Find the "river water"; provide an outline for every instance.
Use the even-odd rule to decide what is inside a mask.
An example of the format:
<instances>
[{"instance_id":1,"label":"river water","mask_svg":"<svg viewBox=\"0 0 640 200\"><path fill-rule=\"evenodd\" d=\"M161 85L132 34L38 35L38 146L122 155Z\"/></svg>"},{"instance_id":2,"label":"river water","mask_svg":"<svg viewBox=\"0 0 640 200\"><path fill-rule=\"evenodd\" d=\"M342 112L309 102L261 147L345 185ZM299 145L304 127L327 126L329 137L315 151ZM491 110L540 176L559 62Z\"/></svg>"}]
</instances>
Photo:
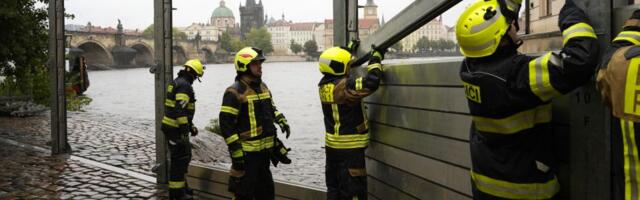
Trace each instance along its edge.
<instances>
[{"instance_id":1,"label":"river water","mask_svg":"<svg viewBox=\"0 0 640 200\"><path fill-rule=\"evenodd\" d=\"M283 134L279 134L287 146L292 148L291 156L294 162L290 165L279 165L273 172L276 179L291 181L324 188L324 128L321 109L317 89L317 83L321 77L317 67L317 62L275 62L263 64L263 80L269 87L278 110L286 116L291 127L291 137L286 141ZM85 94L93 99L92 103L84 109L91 114L111 114L115 116L122 116L124 120L138 120L152 126L155 113L154 108L154 75L144 68L104 71L89 71L91 86ZM236 73L233 64L208 64L201 82L194 82L194 88L196 95L196 112L193 123L202 131L211 119L218 116L222 100L223 92L233 82ZM207 164L225 167L229 166L228 154L221 137L211 134L197 136L201 140L199 144L208 150L194 150L194 161L199 157L208 157L212 159L199 159ZM174 76L183 67L174 67ZM148 130L154 130L150 126Z\"/></svg>"}]
</instances>

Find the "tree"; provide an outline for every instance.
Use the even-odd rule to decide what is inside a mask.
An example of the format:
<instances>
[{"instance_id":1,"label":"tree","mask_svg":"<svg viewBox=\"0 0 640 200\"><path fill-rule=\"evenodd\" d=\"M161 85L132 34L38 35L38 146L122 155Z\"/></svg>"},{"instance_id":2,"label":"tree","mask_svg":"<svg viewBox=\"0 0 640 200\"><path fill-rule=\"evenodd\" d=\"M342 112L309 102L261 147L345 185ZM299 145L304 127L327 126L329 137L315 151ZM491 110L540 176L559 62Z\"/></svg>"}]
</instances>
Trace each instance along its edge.
<instances>
[{"instance_id":1,"label":"tree","mask_svg":"<svg viewBox=\"0 0 640 200\"><path fill-rule=\"evenodd\" d=\"M427 37L423 36L417 41L415 46L414 47L416 51L423 53L429 50L430 44L430 42Z\"/></svg>"},{"instance_id":2,"label":"tree","mask_svg":"<svg viewBox=\"0 0 640 200\"><path fill-rule=\"evenodd\" d=\"M0 85L0 95L31 95L36 102L47 105L49 96L48 89L48 80L46 70L46 66L48 59L47 51L48 51L48 17L46 7L36 8L35 3L41 3L46 4L49 0L16 0L12 1L3 1L0 11L0 27L4 30L0 32L0 74L7 77ZM65 14L65 17L72 18L72 15Z\"/></svg>"},{"instance_id":3,"label":"tree","mask_svg":"<svg viewBox=\"0 0 640 200\"><path fill-rule=\"evenodd\" d=\"M255 47L262 49L264 53L271 53L273 50L273 46L271 42L271 35L264 26L263 28L256 29L252 29L246 36L246 44L250 46Z\"/></svg>"},{"instance_id":4,"label":"tree","mask_svg":"<svg viewBox=\"0 0 640 200\"><path fill-rule=\"evenodd\" d=\"M397 42L393 45L390 47L393 49L397 52L402 52L403 50L403 46L401 42L399 41Z\"/></svg>"},{"instance_id":5,"label":"tree","mask_svg":"<svg viewBox=\"0 0 640 200\"><path fill-rule=\"evenodd\" d=\"M291 41L290 48L293 53L297 55L298 53L302 51L303 46L297 43L292 39Z\"/></svg>"},{"instance_id":6,"label":"tree","mask_svg":"<svg viewBox=\"0 0 640 200\"><path fill-rule=\"evenodd\" d=\"M219 49L224 50L228 52L232 52L232 48L231 43L232 38L230 34L228 32L224 32L220 35L219 39L219 43L220 47Z\"/></svg>"},{"instance_id":7,"label":"tree","mask_svg":"<svg viewBox=\"0 0 640 200\"><path fill-rule=\"evenodd\" d=\"M317 42L314 40L310 40L304 43L304 49L303 51L309 56L313 57L317 57L318 55L318 49Z\"/></svg>"},{"instance_id":8,"label":"tree","mask_svg":"<svg viewBox=\"0 0 640 200\"><path fill-rule=\"evenodd\" d=\"M188 36L184 32L180 31L175 27L173 27L172 30L172 34L174 39L186 40ZM143 31L142 36L145 38L153 38L154 36L154 24L151 24Z\"/></svg>"}]
</instances>

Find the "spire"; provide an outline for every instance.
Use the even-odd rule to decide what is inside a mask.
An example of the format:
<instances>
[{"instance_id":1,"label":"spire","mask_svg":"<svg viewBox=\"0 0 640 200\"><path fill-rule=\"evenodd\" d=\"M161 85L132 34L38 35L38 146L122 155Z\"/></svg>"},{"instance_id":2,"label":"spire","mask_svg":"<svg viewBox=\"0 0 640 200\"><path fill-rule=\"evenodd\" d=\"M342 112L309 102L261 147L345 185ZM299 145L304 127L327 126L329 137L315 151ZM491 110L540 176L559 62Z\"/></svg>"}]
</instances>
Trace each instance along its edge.
<instances>
[{"instance_id":1,"label":"spire","mask_svg":"<svg viewBox=\"0 0 640 200\"><path fill-rule=\"evenodd\" d=\"M259 5L262 5L262 0L259 0Z\"/></svg>"},{"instance_id":2,"label":"spire","mask_svg":"<svg viewBox=\"0 0 640 200\"><path fill-rule=\"evenodd\" d=\"M224 0L221 0L220 3L220 7L225 7L225 3Z\"/></svg>"},{"instance_id":3,"label":"spire","mask_svg":"<svg viewBox=\"0 0 640 200\"><path fill-rule=\"evenodd\" d=\"M372 1L374 0L367 0L366 6L378 6Z\"/></svg>"},{"instance_id":4,"label":"spire","mask_svg":"<svg viewBox=\"0 0 640 200\"><path fill-rule=\"evenodd\" d=\"M386 22L385 21L384 14L382 14L381 19L381 26L385 24Z\"/></svg>"}]
</instances>

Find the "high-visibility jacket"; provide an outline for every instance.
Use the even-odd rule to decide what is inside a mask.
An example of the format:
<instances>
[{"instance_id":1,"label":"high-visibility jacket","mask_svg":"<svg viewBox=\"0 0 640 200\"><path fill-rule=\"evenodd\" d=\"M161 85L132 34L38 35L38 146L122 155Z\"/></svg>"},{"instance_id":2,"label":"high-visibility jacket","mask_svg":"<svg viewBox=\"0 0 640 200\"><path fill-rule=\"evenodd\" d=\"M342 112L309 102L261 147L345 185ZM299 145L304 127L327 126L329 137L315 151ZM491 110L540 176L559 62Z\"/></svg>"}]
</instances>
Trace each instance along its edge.
<instances>
[{"instance_id":1,"label":"high-visibility jacket","mask_svg":"<svg viewBox=\"0 0 640 200\"><path fill-rule=\"evenodd\" d=\"M640 86L638 77L640 62L640 20L636 19L631 19L626 21L624 30L617 35L605 55L602 67L599 71L597 79L598 88L602 94L603 102L611 108L613 118L611 136L611 153L612 166L611 170L612 192L611 200L624 200L640 199L640 160L638 153L638 143L636 138L636 134L640 129L640 95Z\"/></svg>"},{"instance_id":2,"label":"high-visibility jacket","mask_svg":"<svg viewBox=\"0 0 640 200\"><path fill-rule=\"evenodd\" d=\"M244 152L254 152L269 151L273 149L277 130L274 124L276 116L282 115L276 108L267 85L260 80L251 82L238 78L233 84L227 88L224 94L221 110L219 115L221 134L225 139L232 159L234 169L242 169L244 162Z\"/></svg>"},{"instance_id":3,"label":"high-visibility jacket","mask_svg":"<svg viewBox=\"0 0 640 200\"><path fill-rule=\"evenodd\" d=\"M373 93L378 88L382 74L382 65L379 63L369 63L367 75L363 77L335 76L326 73L319 83L319 94L322 105L324 117L326 147L334 149L348 149L367 148L369 139L369 131L368 122L363 104L361 99Z\"/></svg>"},{"instance_id":4,"label":"high-visibility jacket","mask_svg":"<svg viewBox=\"0 0 640 200\"><path fill-rule=\"evenodd\" d=\"M183 70L178 73L178 77L171 82L167 87L167 90L165 102L165 113L162 122L162 129L165 134L173 134L169 136L179 136L182 134L187 134L192 126L192 122L195 111L195 103L196 101L194 91L192 87L193 78Z\"/></svg>"},{"instance_id":5,"label":"high-visibility jacket","mask_svg":"<svg viewBox=\"0 0 640 200\"><path fill-rule=\"evenodd\" d=\"M491 56L476 59L466 58L461 65L460 74L464 87L472 120L470 139L470 146L472 162L471 178L475 188L483 193L498 197L510 199L545 199L553 197L560 189L555 173L554 153L553 149L554 139L550 125L552 118L550 101L555 97L565 94L587 82L593 74L598 55L598 48L596 35L585 14L579 9L565 6L560 14L560 25L563 35L563 49L559 52L549 52L539 57L532 57L518 53L514 46L502 46Z\"/></svg>"}]
</instances>

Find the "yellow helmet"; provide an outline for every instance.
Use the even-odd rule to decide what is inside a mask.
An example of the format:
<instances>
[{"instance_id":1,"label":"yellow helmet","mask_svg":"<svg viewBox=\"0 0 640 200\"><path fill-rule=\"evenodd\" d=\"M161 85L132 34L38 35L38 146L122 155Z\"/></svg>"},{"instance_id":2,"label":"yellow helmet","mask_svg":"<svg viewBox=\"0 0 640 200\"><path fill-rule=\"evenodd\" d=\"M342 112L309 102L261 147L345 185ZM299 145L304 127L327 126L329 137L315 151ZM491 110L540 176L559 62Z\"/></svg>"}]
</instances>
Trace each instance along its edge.
<instances>
[{"instance_id":1,"label":"yellow helmet","mask_svg":"<svg viewBox=\"0 0 640 200\"><path fill-rule=\"evenodd\" d=\"M198 77L202 77L205 69L203 65L200 61L199 59L190 59L192 60L188 60L184 65L186 67L188 67L195 71Z\"/></svg>"},{"instance_id":2,"label":"yellow helmet","mask_svg":"<svg viewBox=\"0 0 640 200\"><path fill-rule=\"evenodd\" d=\"M340 47L333 47L326 50L320 55L319 62L319 68L320 72L334 75L338 76L343 75L348 71L351 58L351 53L348 51Z\"/></svg>"},{"instance_id":3,"label":"yellow helmet","mask_svg":"<svg viewBox=\"0 0 640 200\"><path fill-rule=\"evenodd\" d=\"M262 61L266 60L262 51L263 50L253 47L245 47L237 52L235 58L235 62L234 60L236 71L239 72L246 72L248 68L247 67L251 62L258 61Z\"/></svg>"},{"instance_id":4,"label":"yellow helmet","mask_svg":"<svg viewBox=\"0 0 640 200\"><path fill-rule=\"evenodd\" d=\"M483 57L491 55L495 52L509 27L506 17L502 13L499 4L497 0L478 0L463 12L457 22L456 27L456 37L459 44L461 52L464 56L474 58Z\"/></svg>"}]
</instances>

